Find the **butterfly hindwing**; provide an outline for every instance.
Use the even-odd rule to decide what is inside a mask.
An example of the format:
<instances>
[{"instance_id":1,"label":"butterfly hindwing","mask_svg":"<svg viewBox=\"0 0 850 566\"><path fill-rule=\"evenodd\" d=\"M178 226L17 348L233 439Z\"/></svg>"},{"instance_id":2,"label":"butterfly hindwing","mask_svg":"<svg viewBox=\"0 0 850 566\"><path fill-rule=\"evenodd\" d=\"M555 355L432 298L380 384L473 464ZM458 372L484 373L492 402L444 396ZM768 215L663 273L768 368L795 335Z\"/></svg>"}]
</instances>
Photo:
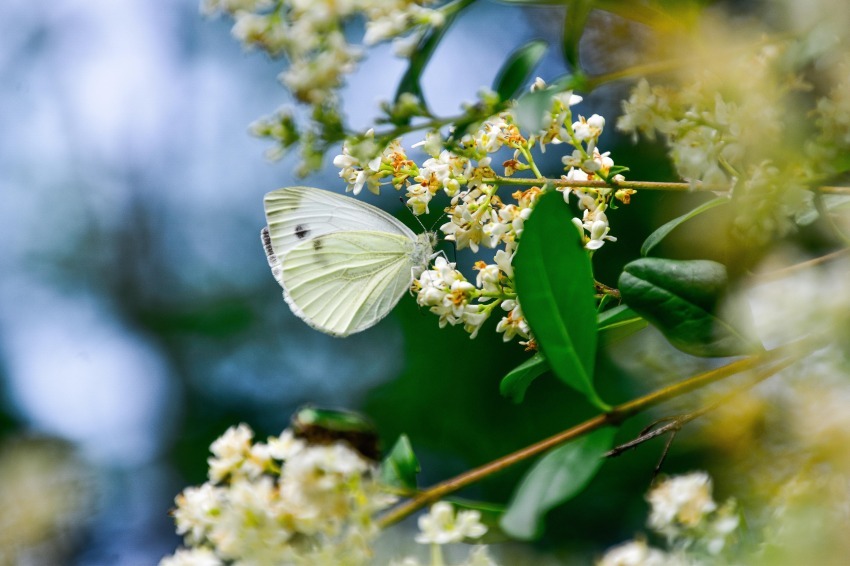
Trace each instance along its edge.
<instances>
[{"instance_id":1,"label":"butterfly hindwing","mask_svg":"<svg viewBox=\"0 0 850 566\"><path fill-rule=\"evenodd\" d=\"M295 314L317 329L338 336L345 336L369 328L387 315L410 285L414 242L409 237L387 232L346 230L317 236L296 245L282 259L281 282L285 290L285 298Z\"/></svg>"}]
</instances>

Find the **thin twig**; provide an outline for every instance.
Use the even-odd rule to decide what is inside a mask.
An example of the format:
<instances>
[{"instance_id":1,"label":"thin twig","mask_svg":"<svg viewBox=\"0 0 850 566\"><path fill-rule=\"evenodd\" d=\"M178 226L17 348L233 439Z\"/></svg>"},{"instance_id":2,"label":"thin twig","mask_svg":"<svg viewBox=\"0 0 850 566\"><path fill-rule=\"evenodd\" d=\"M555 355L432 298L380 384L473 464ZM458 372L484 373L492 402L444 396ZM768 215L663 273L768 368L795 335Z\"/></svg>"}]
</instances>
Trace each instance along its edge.
<instances>
[{"instance_id":1,"label":"thin twig","mask_svg":"<svg viewBox=\"0 0 850 566\"><path fill-rule=\"evenodd\" d=\"M384 528L401 520L421 508L450 494L518 463L538 455L556 446L583 436L606 426L616 426L632 416L661 403L750 369L775 362L790 355L789 364L814 350L815 346L811 339L803 339L756 355L734 361L722 367L711 370L614 407L611 411L596 416L543 440L428 488L415 497L393 508L378 520L379 525Z\"/></svg>"},{"instance_id":2,"label":"thin twig","mask_svg":"<svg viewBox=\"0 0 850 566\"><path fill-rule=\"evenodd\" d=\"M485 178L482 182L503 185L520 185L524 186L549 184L559 187L603 189L617 189L626 188L638 190L651 190L675 192L706 192L725 193L730 191L730 187L726 185L715 185L698 182L693 183L683 182L626 181L622 181L615 183L608 183L602 180L587 181L549 178L541 177L537 178L527 177L510 177L497 176L490 178ZM850 195L850 187L838 186L821 186L813 189L825 194L841 194Z\"/></svg>"},{"instance_id":3,"label":"thin twig","mask_svg":"<svg viewBox=\"0 0 850 566\"><path fill-rule=\"evenodd\" d=\"M850 248L843 248L809 260L771 271L753 274L753 277L756 283L765 283L781 279L801 270L807 269L840 257L850 252Z\"/></svg>"},{"instance_id":4,"label":"thin twig","mask_svg":"<svg viewBox=\"0 0 850 566\"><path fill-rule=\"evenodd\" d=\"M760 369L749 382L724 395L715 401L695 411L681 415L665 417L656 421L642 431L637 438L622 444L605 453L603 457L610 458L617 457L629 450L637 447L647 441L670 432L674 434L682 429L684 425L705 414L725 404L752 387L789 366L799 359L793 356ZM671 421L663 426L654 429L655 424L666 420Z\"/></svg>"}]
</instances>

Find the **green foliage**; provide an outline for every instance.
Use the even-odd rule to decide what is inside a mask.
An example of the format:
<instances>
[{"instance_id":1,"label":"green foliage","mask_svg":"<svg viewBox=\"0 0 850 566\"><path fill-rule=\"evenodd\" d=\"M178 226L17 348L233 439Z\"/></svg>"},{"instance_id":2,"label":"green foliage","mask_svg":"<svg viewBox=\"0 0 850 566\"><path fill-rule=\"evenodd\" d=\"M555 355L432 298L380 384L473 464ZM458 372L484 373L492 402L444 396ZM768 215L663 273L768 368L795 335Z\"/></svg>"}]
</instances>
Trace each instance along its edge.
<instances>
[{"instance_id":1,"label":"green foliage","mask_svg":"<svg viewBox=\"0 0 850 566\"><path fill-rule=\"evenodd\" d=\"M620 305L599 314L598 319L598 331L601 342L611 343L623 339L632 334L641 330L647 326L648 322L634 311L625 305Z\"/></svg>"},{"instance_id":2,"label":"green foliage","mask_svg":"<svg viewBox=\"0 0 850 566\"><path fill-rule=\"evenodd\" d=\"M598 397L592 383L594 372L597 340L596 313L590 260L580 241L578 233L570 221L570 212L560 193L553 191L542 195L526 225L514 261L516 290L524 313L543 353L557 377L586 396L592 404L605 410L608 406Z\"/></svg>"},{"instance_id":3,"label":"green foliage","mask_svg":"<svg viewBox=\"0 0 850 566\"><path fill-rule=\"evenodd\" d=\"M505 101L514 98L520 91L547 50L546 41L534 40L514 51L503 64L496 76L493 83L493 89L499 96L500 100Z\"/></svg>"},{"instance_id":4,"label":"green foliage","mask_svg":"<svg viewBox=\"0 0 850 566\"><path fill-rule=\"evenodd\" d=\"M565 61L570 65L573 70L577 70L581 69L580 55L580 40L582 36L589 16L594 6L594 0L576 0L568 5L565 16L562 43L562 51Z\"/></svg>"},{"instance_id":5,"label":"green foliage","mask_svg":"<svg viewBox=\"0 0 850 566\"><path fill-rule=\"evenodd\" d=\"M731 356L752 353L762 349L761 345L749 338L744 331L744 315L735 321L722 318L717 311L721 301L728 289L727 269L721 264L705 260L673 260L657 258L642 258L626 265L619 281L620 292L626 304L658 328L675 347L691 355L707 357Z\"/></svg>"},{"instance_id":6,"label":"green foliage","mask_svg":"<svg viewBox=\"0 0 850 566\"><path fill-rule=\"evenodd\" d=\"M612 447L616 429L612 428L604 428L554 449L541 458L526 474L516 491L501 521L502 528L513 537L522 540L529 540L537 538L543 533L543 517L552 508L565 502L580 493L589 483L604 462L603 455Z\"/></svg>"},{"instance_id":7,"label":"green foliage","mask_svg":"<svg viewBox=\"0 0 850 566\"><path fill-rule=\"evenodd\" d=\"M510 371L502 380L500 384L500 391L502 395L509 398L516 403L521 403L524 398L526 390L535 379L550 369L545 357L540 352L536 352L533 356Z\"/></svg>"},{"instance_id":8,"label":"green foliage","mask_svg":"<svg viewBox=\"0 0 850 566\"><path fill-rule=\"evenodd\" d=\"M680 225L689 220L711 209L729 202L728 197L718 197L704 203L685 214L671 220L657 229L646 239L641 247L641 256L647 256L652 249L656 246L671 232Z\"/></svg>"},{"instance_id":9,"label":"green foliage","mask_svg":"<svg viewBox=\"0 0 850 566\"><path fill-rule=\"evenodd\" d=\"M417 485L416 479L421 467L408 437L403 434L398 439L382 462L380 466L382 483L389 486L411 491L416 489Z\"/></svg>"},{"instance_id":10,"label":"green foliage","mask_svg":"<svg viewBox=\"0 0 850 566\"><path fill-rule=\"evenodd\" d=\"M512 369L502 380L500 384L500 391L502 395L509 398L516 403L522 403L526 390L536 378L550 370L550 367L545 357L541 352L537 352L530 358ZM598 329L600 340L608 343L622 339L646 327L648 323L631 309L624 305L620 305L598 315Z\"/></svg>"}]
</instances>

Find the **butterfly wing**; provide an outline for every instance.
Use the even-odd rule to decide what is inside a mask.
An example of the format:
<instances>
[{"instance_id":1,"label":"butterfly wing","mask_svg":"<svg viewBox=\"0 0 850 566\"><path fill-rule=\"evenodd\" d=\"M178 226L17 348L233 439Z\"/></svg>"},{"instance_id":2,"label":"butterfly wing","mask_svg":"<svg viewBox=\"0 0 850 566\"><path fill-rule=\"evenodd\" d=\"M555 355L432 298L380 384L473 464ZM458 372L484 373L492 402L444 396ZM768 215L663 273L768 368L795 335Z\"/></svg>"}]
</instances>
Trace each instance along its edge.
<instances>
[{"instance_id":1,"label":"butterfly wing","mask_svg":"<svg viewBox=\"0 0 850 566\"><path fill-rule=\"evenodd\" d=\"M409 228L383 210L352 198L316 188L298 186L284 188L265 194L264 205L271 247L277 257L282 258L292 249L301 243L329 233L344 231L371 231L384 232L401 236L413 240L417 237Z\"/></svg>"},{"instance_id":2,"label":"butterfly wing","mask_svg":"<svg viewBox=\"0 0 850 566\"><path fill-rule=\"evenodd\" d=\"M299 243L282 257L280 281L285 290L284 297L294 313L314 328L329 334L342 337L371 327L387 315L408 288L412 279L411 271L416 243L406 235L382 231L347 230L319 235Z\"/></svg>"}]
</instances>

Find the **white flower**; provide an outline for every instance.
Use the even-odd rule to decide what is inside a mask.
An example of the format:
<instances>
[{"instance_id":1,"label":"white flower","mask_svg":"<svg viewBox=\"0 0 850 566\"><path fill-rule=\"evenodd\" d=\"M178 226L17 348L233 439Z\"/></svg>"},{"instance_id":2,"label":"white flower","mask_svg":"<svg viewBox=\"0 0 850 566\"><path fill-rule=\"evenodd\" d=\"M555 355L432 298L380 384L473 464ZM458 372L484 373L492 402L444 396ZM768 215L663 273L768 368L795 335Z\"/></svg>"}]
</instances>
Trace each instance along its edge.
<instances>
[{"instance_id":1,"label":"white flower","mask_svg":"<svg viewBox=\"0 0 850 566\"><path fill-rule=\"evenodd\" d=\"M700 524L705 516L715 510L717 506L711 496L711 479L705 472L695 472L690 474L668 478L658 485L647 494L647 499L651 506L651 511L648 520L648 525L654 530L669 537L675 536L684 528L693 528Z\"/></svg>"},{"instance_id":2,"label":"white flower","mask_svg":"<svg viewBox=\"0 0 850 566\"><path fill-rule=\"evenodd\" d=\"M468 559L464 562L462 566L498 566L496 562L489 555L488 547L484 545L477 545L470 552Z\"/></svg>"},{"instance_id":3,"label":"white flower","mask_svg":"<svg viewBox=\"0 0 850 566\"><path fill-rule=\"evenodd\" d=\"M282 518L284 509L280 500L280 495L270 477L263 477L256 481L239 480L232 483L228 493L228 505L224 506L208 538L215 546L222 557L230 559L241 559L248 563L271 564L286 557L288 542L293 533L286 527Z\"/></svg>"},{"instance_id":4,"label":"white flower","mask_svg":"<svg viewBox=\"0 0 850 566\"><path fill-rule=\"evenodd\" d=\"M590 223L589 234L589 241L585 244L585 248L591 250L596 250L602 247L605 241L617 241L616 237L607 235L610 230L607 218L603 211L599 210L593 215L595 219ZM589 211L585 211L585 217L590 216Z\"/></svg>"},{"instance_id":5,"label":"white flower","mask_svg":"<svg viewBox=\"0 0 850 566\"><path fill-rule=\"evenodd\" d=\"M408 15L402 11L397 11L385 15L385 16L379 19L371 20L366 22L366 31L363 40L364 45L373 45L393 37L405 31L409 28L409 23Z\"/></svg>"},{"instance_id":6,"label":"white flower","mask_svg":"<svg viewBox=\"0 0 850 566\"><path fill-rule=\"evenodd\" d=\"M254 432L244 423L235 427L231 427L210 446L214 457L208 459L210 480L214 483L220 482L230 474L236 473L249 453Z\"/></svg>"},{"instance_id":7,"label":"white flower","mask_svg":"<svg viewBox=\"0 0 850 566\"><path fill-rule=\"evenodd\" d=\"M408 197L406 204L415 215L421 215L430 212L428 206L434 195L425 187L421 184L408 185L406 196Z\"/></svg>"},{"instance_id":8,"label":"white flower","mask_svg":"<svg viewBox=\"0 0 850 566\"><path fill-rule=\"evenodd\" d=\"M648 546L645 541L638 540L625 543L614 547L608 550L601 560L597 562L597 566L667 566L672 564L665 553L657 549Z\"/></svg>"},{"instance_id":9,"label":"white flower","mask_svg":"<svg viewBox=\"0 0 850 566\"><path fill-rule=\"evenodd\" d=\"M292 429L286 429L277 437L269 438L268 443L269 455L273 458L284 461L296 456L300 451L304 449L305 445L304 441L295 437Z\"/></svg>"},{"instance_id":10,"label":"white flower","mask_svg":"<svg viewBox=\"0 0 850 566\"><path fill-rule=\"evenodd\" d=\"M346 139L343 145L343 153L334 157L333 164L341 170L339 176L346 181L347 185L346 191L358 196L365 185L373 194L379 194L380 188L380 181L384 174L381 170L385 154L394 152L398 146L393 141L382 151L374 141L374 130L370 129L366 133L365 138L356 140Z\"/></svg>"},{"instance_id":11,"label":"white flower","mask_svg":"<svg viewBox=\"0 0 850 566\"><path fill-rule=\"evenodd\" d=\"M489 264L479 269L476 279L476 285L484 291L490 293L496 293L500 292L501 288L499 284L500 280L500 270L498 265L494 264Z\"/></svg>"},{"instance_id":12,"label":"white flower","mask_svg":"<svg viewBox=\"0 0 850 566\"><path fill-rule=\"evenodd\" d=\"M502 302L500 306L502 309L509 312L508 316L502 318L497 325L496 332L503 332L503 341L508 342L514 337L518 335L523 338L529 339L531 330L523 315L521 308L518 301L509 299Z\"/></svg>"},{"instance_id":13,"label":"white flower","mask_svg":"<svg viewBox=\"0 0 850 566\"><path fill-rule=\"evenodd\" d=\"M416 143L411 147L422 147L426 154L430 155L433 159L439 156L443 149L443 138L439 131L430 131L425 135L425 140Z\"/></svg>"},{"instance_id":14,"label":"white flower","mask_svg":"<svg viewBox=\"0 0 850 566\"><path fill-rule=\"evenodd\" d=\"M533 92L539 91L545 89L547 85L542 78L538 76L535 79L530 88L530 91Z\"/></svg>"},{"instance_id":15,"label":"white flower","mask_svg":"<svg viewBox=\"0 0 850 566\"><path fill-rule=\"evenodd\" d=\"M221 486L208 482L199 487L186 489L176 500L175 516L178 534L184 535L186 544L211 548L211 552L180 552L164 560L166 566L197 566L288 564L365 564L369 560L371 543L379 531L372 518L374 514L394 502L373 479L377 472L371 464L346 444L308 446L289 430L265 443L250 444L252 433L246 425L230 429L212 445L216 458L210 459L212 464L230 460L237 461Z\"/></svg>"},{"instance_id":16,"label":"white flower","mask_svg":"<svg viewBox=\"0 0 850 566\"><path fill-rule=\"evenodd\" d=\"M224 503L226 490L206 483L198 487L192 487L188 488L175 498L176 508L174 512L175 521L177 526L177 534L185 535L188 544L201 543L214 525Z\"/></svg>"},{"instance_id":17,"label":"white flower","mask_svg":"<svg viewBox=\"0 0 850 566\"><path fill-rule=\"evenodd\" d=\"M420 516L418 522L420 532L416 537L416 542L423 544L444 544L460 542L467 538L477 539L486 533L487 529L480 521L480 513L474 510L458 512L456 516L452 505L446 502L438 502L433 505L427 514Z\"/></svg>"},{"instance_id":18,"label":"white flower","mask_svg":"<svg viewBox=\"0 0 850 566\"><path fill-rule=\"evenodd\" d=\"M223 566L223 562L219 558L212 550L205 548L198 548L194 549L180 549L176 551L174 555L163 558L159 563L159 566Z\"/></svg>"},{"instance_id":19,"label":"white flower","mask_svg":"<svg viewBox=\"0 0 850 566\"><path fill-rule=\"evenodd\" d=\"M470 334L470 339L474 339L477 335L483 324L489 317L489 313L490 311L479 305L472 305L468 304L464 306L461 316L461 319L464 324L464 330Z\"/></svg>"},{"instance_id":20,"label":"white flower","mask_svg":"<svg viewBox=\"0 0 850 566\"><path fill-rule=\"evenodd\" d=\"M492 248L498 244L500 236L498 232L493 233L494 227L487 224L499 222L498 216L492 205L491 196L492 187L483 185L482 187L467 191L453 198L450 213L450 221L444 224L440 228L446 235L446 239L456 242L458 249L469 247L476 253L480 244Z\"/></svg>"},{"instance_id":21,"label":"white flower","mask_svg":"<svg viewBox=\"0 0 850 566\"><path fill-rule=\"evenodd\" d=\"M392 50L394 55L398 57L407 59L413 56L422 40L423 33L412 33L405 37L401 37L393 39L392 44Z\"/></svg>"}]
</instances>

